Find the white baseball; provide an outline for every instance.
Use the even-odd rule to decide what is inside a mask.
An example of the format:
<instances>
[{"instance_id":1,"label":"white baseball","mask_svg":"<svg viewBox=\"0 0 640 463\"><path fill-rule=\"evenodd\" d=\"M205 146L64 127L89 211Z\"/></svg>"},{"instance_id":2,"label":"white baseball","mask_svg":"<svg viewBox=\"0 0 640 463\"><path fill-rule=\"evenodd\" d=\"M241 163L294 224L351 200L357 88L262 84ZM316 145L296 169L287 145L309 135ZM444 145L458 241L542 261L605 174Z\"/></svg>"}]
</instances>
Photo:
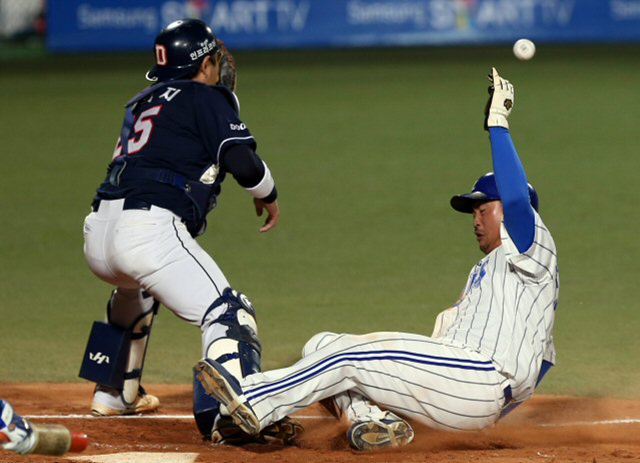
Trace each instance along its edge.
<instances>
[{"instance_id":1,"label":"white baseball","mask_svg":"<svg viewBox=\"0 0 640 463\"><path fill-rule=\"evenodd\" d=\"M530 39L523 38L516 41L513 47L513 52L516 58L520 60L527 60L531 59L535 55L536 49L535 45Z\"/></svg>"}]
</instances>

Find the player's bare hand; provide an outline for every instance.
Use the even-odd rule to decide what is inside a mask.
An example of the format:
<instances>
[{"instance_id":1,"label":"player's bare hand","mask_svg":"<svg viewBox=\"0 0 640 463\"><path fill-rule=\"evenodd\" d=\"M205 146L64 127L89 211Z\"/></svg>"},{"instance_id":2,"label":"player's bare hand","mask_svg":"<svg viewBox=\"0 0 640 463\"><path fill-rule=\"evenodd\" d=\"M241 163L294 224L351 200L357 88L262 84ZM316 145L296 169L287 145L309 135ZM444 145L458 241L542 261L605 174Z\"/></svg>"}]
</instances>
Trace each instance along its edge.
<instances>
[{"instance_id":1,"label":"player's bare hand","mask_svg":"<svg viewBox=\"0 0 640 463\"><path fill-rule=\"evenodd\" d=\"M254 203L257 215L262 217L264 209L266 209L268 215L264 225L260 227L259 232L266 232L270 230L276 226L279 218L279 209L278 205L277 200L271 203L266 203L262 200L254 197Z\"/></svg>"}]
</instances>

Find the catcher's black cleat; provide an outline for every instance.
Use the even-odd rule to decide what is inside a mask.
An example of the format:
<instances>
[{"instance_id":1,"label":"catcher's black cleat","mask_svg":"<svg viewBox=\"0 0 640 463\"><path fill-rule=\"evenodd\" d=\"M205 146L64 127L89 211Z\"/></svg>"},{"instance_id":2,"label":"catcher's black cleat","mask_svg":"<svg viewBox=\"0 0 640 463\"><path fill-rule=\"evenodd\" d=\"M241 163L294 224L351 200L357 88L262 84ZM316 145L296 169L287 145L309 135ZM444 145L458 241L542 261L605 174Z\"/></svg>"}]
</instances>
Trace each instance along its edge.
<instances>
[{"instance_id":1,"label":"catcher's black cleat","mask_svg":"<svg viewBox=\"0 0 640 463\"><path fill-rule=\"evenodd\" d=\"M213 444L232 445L239 446L254 442L255 436L252 436L243 431L239 426L234 423L232 418L229 416L218 415L213 426L211 434L211 440Z\"/></svg>"},{"instance_id":2,"label":"catcher's black cleat","mask_svg":"<svg viewBox=\"0 0 640 463\"><path fill-rule=\"evenodd\" d=\"M257 437L257 442L272 445L288 446L296 444L297 439L304 430L302 424L298 421L289 417L284 417L284 418L263 428Z\"/></svg>"},{"instance_id":3,"label":"catcher's black cleat","mask_svg":"<svg viewBox=\"0 0 640 463\"><path fill-rule=\"evenodd\" d=\"M231 417L219 415L215 422L212 430L211 439L214 444L237 446L242 446L248 444L262 444L280 446L288 446L295 445L298 437L303 431L302 425L296 420L286 417L275 423L270 424L263 429L256 435L249 435L233 422Z\"/></svg>"},{"instance_id":4,"label":"catcher's black cleat","mask_svg":"<svg viewBox=\"0 0 640 463\"><path fill-rule=\"evenodd\" d=\"M226 369L217 362L211 359L205 358L200 361L195 365L194 369L197 378L202 385L206 393L217 399L221 404L225 406L233 421L237 425L244 431L251 435L257 435L260 430L260 422L245 398L241 388L236 378L231 375Z\"/></svg>"}]
</instances>

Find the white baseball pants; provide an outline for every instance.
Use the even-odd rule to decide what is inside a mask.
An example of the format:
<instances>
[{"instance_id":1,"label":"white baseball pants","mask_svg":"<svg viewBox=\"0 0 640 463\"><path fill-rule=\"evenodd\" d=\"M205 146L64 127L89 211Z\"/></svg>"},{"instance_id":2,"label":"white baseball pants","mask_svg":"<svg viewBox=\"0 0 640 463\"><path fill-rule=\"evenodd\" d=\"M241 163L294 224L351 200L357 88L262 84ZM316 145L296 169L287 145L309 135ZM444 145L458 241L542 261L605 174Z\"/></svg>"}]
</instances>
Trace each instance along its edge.
<instances>
[{"instance_id":1,"label":"white baseball pants","mask_svg":"<svg viewBox=\"0 0 640 463\"><path fill-rule=\"evenodd\" d=\"M86 217L84 227L85 257L92 271L101 279L117 287L119 298L131 300L126 305L126 317L130 316L132 321L148 307L134 301L141 300L140 293L145 290L179 317L197 326L203 325L203 317L209 307L222 293L229 283L216 263L191 236L179 217L168 210L154 206L148 210L136 209L124 209L124 200L102 201L96 211ZM213 332L222 328L214 324L203 333L203 356L208 345L222 334ZM214 320L226 310L226 304L222 304L206 316L208 320ZM125 320L120 321L126 326Z\"/></svg>"}]
</instances>

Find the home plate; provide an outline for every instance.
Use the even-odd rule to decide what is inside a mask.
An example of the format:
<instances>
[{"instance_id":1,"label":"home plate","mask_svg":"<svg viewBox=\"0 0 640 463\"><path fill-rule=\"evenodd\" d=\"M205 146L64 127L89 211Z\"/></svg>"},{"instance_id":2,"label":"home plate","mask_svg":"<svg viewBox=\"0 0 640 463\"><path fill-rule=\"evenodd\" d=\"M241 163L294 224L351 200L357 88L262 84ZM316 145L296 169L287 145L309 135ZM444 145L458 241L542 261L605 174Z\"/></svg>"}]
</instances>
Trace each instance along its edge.
<instances>
[{"instance_id":1,"label":"home plate","mask_svg":"<svg viewBox=\"0 0 640 463\"><path fill-rule=\"evenodd\" d=\"M74 461L84 461L94 463L165 463L169 462L174 463L193 463L196 459L199 453L187 453L131 452L123 453L101 455L81 456L67 457Z\"/></svg>"}]
</instances>

